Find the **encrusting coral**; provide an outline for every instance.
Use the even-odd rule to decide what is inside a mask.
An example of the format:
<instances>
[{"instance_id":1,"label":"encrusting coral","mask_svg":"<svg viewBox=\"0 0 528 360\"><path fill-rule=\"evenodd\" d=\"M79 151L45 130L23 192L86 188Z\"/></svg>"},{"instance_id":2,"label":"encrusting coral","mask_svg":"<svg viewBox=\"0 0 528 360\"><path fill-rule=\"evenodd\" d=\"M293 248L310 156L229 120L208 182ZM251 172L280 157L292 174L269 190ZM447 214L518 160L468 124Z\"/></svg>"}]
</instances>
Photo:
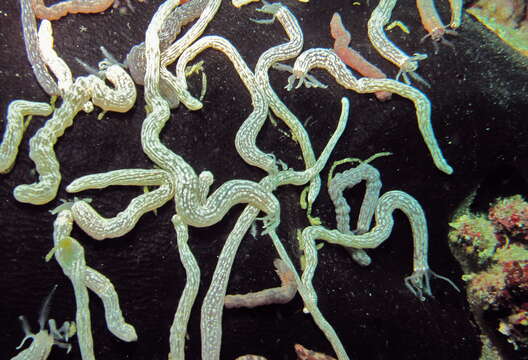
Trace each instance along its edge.
<instances>
[{"instance_id":1,"label":"encrusting coral","mask_svg":"<svg viewBox=\"0 0 528 360\"><path fill-rule=\"evenodd\" d=\"M528 349L528 209L528 203L519 195L497 200L486 214L475 215L468 212L457 217L450 225L453 228L449 235L449 242L453 253L461 264L465 274L463 278L467 283L467 297L476 321L486 337L487 346L491 345L495 354L499 354L508 347L507 343L512 344L514 351L525 353ZM489 352L483 351L482 359Z\"/></svg>"}]
</instances>

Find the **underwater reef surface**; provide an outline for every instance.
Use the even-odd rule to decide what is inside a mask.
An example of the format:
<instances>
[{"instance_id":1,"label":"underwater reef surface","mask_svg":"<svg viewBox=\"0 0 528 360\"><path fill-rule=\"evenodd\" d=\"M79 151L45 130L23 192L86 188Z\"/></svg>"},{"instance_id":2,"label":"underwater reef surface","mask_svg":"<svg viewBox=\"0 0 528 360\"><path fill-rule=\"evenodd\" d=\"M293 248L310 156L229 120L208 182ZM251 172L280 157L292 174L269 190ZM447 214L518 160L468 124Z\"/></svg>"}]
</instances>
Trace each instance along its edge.
<instances>
[{"instance_id":1,"label":"underwater reef surface","mask_svg":"<svg viewBox=\"0 0 528 360\"><path fill-rule=\"evenodd\" d=\"M467 11L472 15L490 30L496 34L505 42L517 51L528 57L528 3L524 0L481 0L472 2Z\"/></svg>"},{"instance_id":2,"label":"underwater reef surface","mask_svg":"<svg viewBox=\"0 0 528 360\"><path fill-rule=\"evenodd\" d=\"M376 153L389 150L393 155L376 159L373 164L380 171L384 191L404 190L421 202L427 216L429 231L429 262L433 270L463 287L463 271L448 249L449 222L462 201L479 186L473 207L481 211L498 197L528 193L528 60L505 44L467 13L456 37L449 38L455 47L441 46L437 55L430 41L419 42L425 34L413 0L400 1L392 15L410 28L408 35L396 28L387 33L406 53L429 53L428 59L420 62L419 73L432 87L416 84L432 102L432 124L441 148L454 173L449 176L437 170L418 131L413 103L397 96L381 104L373 95L357 94L343 89L321 70L312 73L329 88L285 91L288 73L270 71L271 83L281 98L305 124L317 155L322 149L338 122L340 97L348 96L351 104L350 121L328 164L346 157L367 158ZM433 297L422 302L406 289L403 280L412 270L412 240L407 218L397 213L391 237L380 247L369 252L374 262L368 267L359 267L342 248L326 244L319 252L319 264L314 282L321 310L340 336L351 359L417 359L479 359L481 344L466 297L443 281L432 280ZM53 216L48 211L72 196L63 190L71 181L83 175L123 168L152 168L140 145L140 128L145 116L142 87L138 87L138 100L132 110L126 114L107 113L101 121L93 114L80 113L54 147L61 165L62 183L56 200L42 207L18 203L11 194L14 186L35 180L34 165L28 156L28 139L43 125L44 118L34 117L30 122L13 171L0 177L0 264L3 275L0 284L0 320L5 330L0 338L0 355L11 357L23 336L17 316L26 315L35 329L39 306L54 284L59 284L51 305L51 317L60 322L73 318L75 303L71 286L56 263L43 260L52 247ZM102 304L91 295L92 326L97 359L165 359L168 352L168 333L185 280L170 219L174 212L172 203L143 216L132 231L123 237L97 242L76 228L72 234L85 247L87 263L110 278L118 291L125 318L136 327L140 341L126 344L111 336L105 326ZM259 181L264 172L243 163L232 144L236 131L251 110L250 97L225 57L211 50L202 55L208 85L203 111L189 112L180 105L162 132L162 141L199 171L211 170L216 178L211 190L233 177ZM297 296L290 304L223 311L222 360L252 353L271 359L295 359L294 344L299 343L318 352L333 355L332 349L309 315L304 314L302 300ZM134 2L135 12L110 9L101 14L69 15L53 23L56 48L76 76L87 74L74 58L95 66L102 57L98 46L103 46L121 61L132 46L144 40L146 28L160 1ZM367 38L366 24L375 2L355 4L344 0L302 3L290 0L284 2L300 21L305 37L304 48L333 46L328 26L333 13L338 11L353 38L350 44L394 79L398 69L378 55ZM14 0L0 2L0 110L4 116L11 100L50 101L36 81L26 57L21 32L19 5ZM253 24L256 4L237 9L225 1L205 34L218 34L232 41L252 69L263 51L286 40L280 25ZM188 327L187 356L192 360L200 354L200 306L221 249L243 207L237 205L220 223L208 228L190 230L190 245L201 268L202 282ZM277 255L268 237L247 235L238 251L227 293L244 293L278 285L272 264ZM300 256L295 233L309 224L298 203L301 187L281 187L276 193L282 205L279 235L296 264ZM301 168L297 143L267 121L256 143L294 168ZM113 216L144 190L124 186L83 192L78 196L94 198L92 204L106 216ZM312 210L328 227L335 228L334 208L324 188ZM345 193L355 215L361 203L363 189ZM60 349L53 349L53 359L81 358L76 345L68 356ZM201 81L199 76L190 79L193 93L200 93ZM445 20L449 12L447 2L436 3ZM321 173L325 184L329 166Z\"/></svg>"},{"instance_id":3,"label":"underwater reef surface","mask_svg":"<svg viewBox=\"0 0 528 360\"><path fill-rule=\"evenodd\" d=\"M498 199L491 205L488 212L476 214L471 213L468 206L462 207L449 225L453 228L449 234L450 246L455 256L460 263L465 273L463 279L466 283L468 301L477 323L482 330L483 352L481 358L486 359L510 357L515 358L525 358L528 354L528 320L527 316L528 282L528 204L521 195ZM467 198L470 203L476 192Z\"/></svg>"}]
</instances>

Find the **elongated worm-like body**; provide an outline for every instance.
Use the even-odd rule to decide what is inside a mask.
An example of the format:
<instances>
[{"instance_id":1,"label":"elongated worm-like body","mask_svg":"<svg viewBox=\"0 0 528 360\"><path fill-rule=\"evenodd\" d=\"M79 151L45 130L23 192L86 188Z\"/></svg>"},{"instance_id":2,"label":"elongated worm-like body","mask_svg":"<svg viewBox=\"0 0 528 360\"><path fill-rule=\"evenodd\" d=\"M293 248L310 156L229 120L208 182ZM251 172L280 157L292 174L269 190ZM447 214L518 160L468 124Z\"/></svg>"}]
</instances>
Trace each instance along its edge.
<instances>
[{"instance_id":1,"label":"elongated worm-like body","mask_svg":"<svg viewBox=\"0 0 528 360\"><path fill-rule=\"evenodd\" d=\"M57 20L68 14L87 13L96 13L104 11L110 7L114 2L114 0L64 0L50 6L46 6L43 0L31 0L36 16L41 19L53 20Z\"/></svg>"},{"instance_id":2,"label":"elongated worm-like body","mask_svg":"<svg viewBox=\"0 0 528 360\"><path fill-rule=\"evenodd\" d=\"M39 181L30 185L20 185L15 188L14 195L18 201L37 205L44 204L52 200L56 195L61 178L59 168L60 166L54 152L54 145L67 128L73 124L73 119L89 100L106 111L126 112L133 106L136 96L135 86L129 75L119 65L111 65L105 72L106 79L112 83L116 88L111 88L101 79L93 75L77 78L74 83L63 96L63 102L46 123L30 140L30 158L34 161L39 177Z\"/></svg>"},{"instance_id":3,"label":"elongated worm-like body","mask_svg":"<svg viewBox=\"0 0 528 360\"><path fill-rule=\"evenodd\" d=\"M273 304L285 304L292 300L297 291L297 286L291 270L286 266L282 260L277 259L273 262L276 268L276 272L281 281L281 286L279 287L270 288L255 292L245 294L227 295L225 299L224 307L228 308L241 308L239 307L250 308Z\"/></svg>"},{"instance_id":4,"label":"elongated worm-like body","mask_svg":"<svg viewBox=\"0 0 528 360\"><path fill-rule=\"evenodd\" d=\"M60 94L59 89L56 83L47 70L46 65L40 53L36 20L34 11L32 5L32 0L20 0L21 12L21 18L25 47L27 56L38 82L45 92L50 96L55 96Z\"/></svg>"},{"instance_id":5,"label":"elongated worm-like body","mask_svg":"<svg viewBox=\"0 0 528 360\"><path fill-rule=\"evenodd\" d=\"M2 141L0 145L0 173L8 173L14 164L18 152L18 148L22 139L26 126L24 119L25 116L47 116L51 114L53 110L52 106L47 103L43 103L21 100L14 100L9 104L7 114L7 122Z\"/></svg>"},{"instance_id":6,"label":"elongated worm-like body","mask_svg":"<svg viewBox=\"0 0 528 360\"><path fill-rule=\"evenodd\" d=\"M432 128L431 121L431 104L426 95L419 90L413 87L391 79L380 79L364 78L356 79L350 71L334 52L327 49L312 48L302 53L296 60L294 67L294 74L301 82L310 69L317 68L322 68L329 72L341 86L359 93L372 93L378 91L388 91L399 95L412 101L415 106L418 126L435 164L437 168L447 174L451 174L453 170L446 161L440 149Z\"/></svg>"}]
</instances>

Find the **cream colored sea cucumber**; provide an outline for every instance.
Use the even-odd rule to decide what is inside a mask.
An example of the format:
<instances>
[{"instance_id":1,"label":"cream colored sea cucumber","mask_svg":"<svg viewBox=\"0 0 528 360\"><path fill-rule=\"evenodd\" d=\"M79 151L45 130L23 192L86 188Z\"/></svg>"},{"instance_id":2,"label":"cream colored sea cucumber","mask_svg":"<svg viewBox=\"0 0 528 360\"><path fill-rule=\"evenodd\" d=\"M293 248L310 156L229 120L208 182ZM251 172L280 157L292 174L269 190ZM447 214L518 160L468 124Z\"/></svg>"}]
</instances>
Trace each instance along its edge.
<instances>
[{"instance_id":1,"label":"cream colored sea cucumber","mask_svg":"<svg viewBox=\"0 0 528 360\"><path fill-rule=\"evenodd\" d=\"M165 21L159 33L160 41L160 51L162 52L173 43L177 36L180 32L182 27L188 24L200 15L209 0L192 0L174 9ZM125 63L129 70L131 75L136 83L140 85L144 85L145 67L146 62L145 57L145 46L143 42L132 47L126 57Z\"/></svg>"},{"instance_id":2,"label":"cream colored sea cucumber","mask_svg":"<svg viewBox=\"0 0 528 360\"><path fill-rule=\"evenodd\" d=\"M289 128L293 136L300 146L306 169L312 167L315 163L315 156L310 139L306 130L295 114L294 115L279 97L271 86L268 73L271 67L273 67L281 61L286 61L294 58L299 55L304 43L303 34L299 24L295 17L287 7L279 3L267 4L256 11L273 15L271 22L278 20L282 26L290 41L272 47L261 54L255 68L255 76L257 83L261 90L268 100L269 106L275 115L285 123ZM314 203L319 193L321 185L320 177L316 173L310 182L308 196L307 195L308 209Z\"/></svg>"},{"instance_id":3,"label":"cream colored sea cucumber","mask_svg":"<svg viewBox=\"0 0 528 360\"><path fill-rule=\"evenodd\" d=\"M305 75L313 68L322 68L328 71L340 85L347 89L353 90L359 93L372 93L378 91L388 91L396 94L413 101L416 109L416 113L419 129L432 157L433 161L437 168L447 174L451 174L453 171L452 167L446 161L440 149L431 125L431 105L426 95L419 90L413 87L391 79L380 79L364 78L356 79L346 66L333 51L327 49L313 48L302 53L296 60L294 67L294 75L299 81L297 87L301 86Z\"/></svg>"},{"instance_id":4,"label":"cream colored sea cucumber","mask_svg":"<svg viewBox=\"0 0 528 360\"><path fill-rule=\"evenodd\" d=\"M67 350L68 354L71 349L71 345L67 343L69 339L75 332L75 323L64 322L61 328L57 329L55 320L51 319L48 320L50 302L57 285L55 285L50 294L46 297L39 315L39 332L35 334L32 333L29 324L24 316L19 316L25 336L21 343L17 348L21 348L27 339L32 339L31 345L10 359L13 360L46 360L51 352L53 344ZM49 331L46 328L46 323L48 323Z\"/></svg>"},{"instance_id":5,"label":"cream colored sea cucumber","mask_svg":"<svg viewBox=\"0 0 528 360\"><path fill-rule=\"evenodd\" d=\"M102 189L111 186L159 186L167 182L168 182L168 175L165 170L157 169L120 169L103 173L86 175L74 180L66 187L66 191L70 193L75 193L90 189Z\"/></svg>"},{"instance_id":6,"label":"cream colored sea cucumber","mask_svg":"<svg viewBox=\"0 0 528 360\"><path fill-rule=\"evenodd\" d=\"M245 162L251 165L259 167L268 173L277 173L278 170L274 156L263 152L256 146L256 138L267 117L268 109L268 102L262 93L256 82L255 77L242 58L234 46L227 39L217 36L205 36L198 40L184 51L178 60L176 71L176 75L179 87L183 90L184 95L180 100L187 106L192 109L195 103L199 101L191 96L187 89L185 70L189 62L193 60L198 54L208 48L213 48L220 51L226 55L233 64L242 81L250 93L252 100L253 110L237 131L235 139L235 146L238 152Z\"/></svg>"},{"instance_id":7,"label":"cream colored sea cucumber","mask_svg":"<svg viewBox=\"0 0 528 360\"><path fill-rule=\"evenodd\" d=\"M428 236L426 218L423 210L418 201L405 192L395 190L384 193L378 200L370 197L365 198L368 202L366 211L371 217L372 211L367 209L375 205L375 215L376 225L366 232L356 234L352 233L345 233L338 230L330 230L320 226L309 226L302 231L301 238L304 246L307 266L302 276L302 280L308 289L312 292L312 296L316 296L312 284L313 275L317 264L317 251L315 247L315 239L323 240L334 244L361 249L372 249L377 247L390 236L394 222L392 214L398 208L408 217L412 230L414 247L413 260L413 273L405 279L405 284L409 290L422 300L425 300L424 295L431 295L430 282L429 280L431 276L446 280L458 290L450 280L434 273L429 267L427 259L428 255ZM348 171L347 175L351 175L356 179L367 178L364 174L371 165L367 164L363 164ZM378 186L372 180L367 186ZM370 224L370 219L364 219L365 224ZM380 173L369 171L375 177ZM357 183L354 179L351 184Z\"/></svg>"},{"instance_id":8,"label":"cream colored sea cucumber","mask_svg":"<svg viewBox=\"0 0 528 360\"><path fill-rule=\"evenodd\" d=\"M221 4L221 0L209 0L202 13L199 18L185 34L175 42L168 47L161 55L161 66L165 67L175 61L189 45L193 43L203 32L218 10Z\"/></svg>"},{"instance_id":9,"label":"cream colored sea cucumber","mask_svg":"<svg viewBox=\"0 0 528 360\"><path fill-rule=\"evenodd\" d=\"M405 283L410 291L423 300L425 295L431 295L431 290L429 284L429 278L433 276L449 280L438 275L429 268L427 261L427 227L424 214L418 202L407 194L400 191L389 191L381 196L376 207L376 226L368 232L362 235L344 234L336 230L329 230L319 226L312 226L304 229L302 235L305 247L315 247L314 241L317 239L340 245L365 249L375 248L389 237L393 224L392 212L396 209L402 210L408 217L410 221L414 240L413 273L405 279ZM313 268L308 265L303 276L303 281L311 281ZM307 264L311 264L312 260L306 252Z\"/></svg>"},{"instance_id":10,"label":"cream colored sea cucumber","mask_svg":"<svg viewBox=\"0 0 528 360\"><path fill-rule=\"evenodd\" d=\"M255 292L244 294L230 295L226 295L224 305L227 308L241 308L239 307L250 308L273 304L285 304L292 300L297 291L297 286L293 275L291 271L282 260L277 259L273 262L277 273L281 281L281 286L279 287L270 288Z\"/></svg>"},{"instance_id":11,"label":"cream colored sea cucumber","mask_svg":"<svg viewBox=\"0 0 528 360\"><path fill-rule=\"evenodd\" d=\"M21 100L14 100L8 106L6 126L2 142L0 145L0 173L6 173L10 171L14 164L18 151L19 146L28 123L24 121L24 117L29 116L47 116L51 114L53 110L52 106L47 103L43 103Z\"/></svg>"},{"instance_id":12,"label":"cream colored sea cucumber","mask_svg":"<svg viewBox=\"0 0 528 360\"><path fill-rule=\"evenodd\" d=\"M160 42L160 51L162 52L175 41L182 28L200 15L209 0L192 0L174 9L164 22L159 32ZM144 85L145 66L146 62L145 55L145 45L142 41L140 44L133 46L127 55L125 62L135 82L140 85Z\"/></svg>"},{"instance_id":13,"label":"cream colored sea cucumber","mask_svg":"<svg viewBox=\"0 0 528 360\"><path fill-rule=\"evenodd\" d=\"M14 190L14 196L18 201L37 205L44 204L52 200L56 195L61 178L59 167L53 148L56 141L73 122L74 117L85 105L89 100L106 111L126 112L134 105L136 96L136 90L133 82L129 75L118 65L113 65L104 71L105 78L114 85L114 89L106 85L103 80L93 75L77 78L74 83L63 96L63 101L60 107L56 109L52 117L30 140L30 158L34 161L39 177L39 181L30 185L19 185Z\"/></svg>"},{"instance_id":14,"label":"cream colored sea cucumber","mask_svg":"<svg viewBox=\"0 0 528 360\"><path fill-rule=\"evenodd\" d=\"M175 189L169 175L166 171L158 169L123 169L100 174L87 175L76 180L67 186L66 190L71 193L77 192L89 189L100 189L110 186L159 186L155 190L142 194L133 199L125 210L110 218L103 218L87 201L76 201L71 208L76 224L94 239L98 240L119 237L129 232L144 214L160 207L173 198Z\"/></svg>"},{"instance_id":15,"label":"cream colored sea cucumber","mask_svg":"<svg viewBox=\"0 0 528 360\"><path fill-rule=\"evenodd\" d=\"M233 262L242 239L256 219L259 212L258 208L248 205L241 214L225 243L220 255L208 290L205 296L201 310L201 323L202 357L213 360L220 359L220 354L222 331L222 316L227 285ZM343 97L341 115L338 124L338 128L332 136L319 158L313 166L304 171L284 170L275 175L269 175L259 183L271 192L278 186L289 184L304 185L316 174L320 172L324 166L344 129L349 113L349 101ZM314 308L315 304L309 306L318 325L332 343L343 355L340 359L348 359L336 334L329 323L324 318L318 309ZM294 268L287 254L283 251L281 257L290 270ZM279 240L274 232L268 233L278 242L276 246L281 246ZM300 281L298 275L292 271L298 286Z\"/></svg>"},{"instance_id":16,"label":"cream colored sea cucumber","mask_svg":"<svg viewBox=\"0 0 528 360\"><path fill-rule=\"evenodd\" d=\"M175 77L166 67L175 61L182 53L189 46L200 37L203 32L218 10L221 4L221 0L208 0L207 3L198 19L185 34L170 45L161 53L160 80L159 87L163 87L162 94L170 94L169 103L172 106L176 101L175 97L180 98L180 88Z\"/></svg>"},{"instance_id":17,"label":"cream colored sea cucumber","mask_svg":"<svg viewBox=\"0 0 528 360\"><path fill-rule=\"evenodd\" d=\"M85 274L85 285L98 296L102 301L105 313L105 319L108 330L115 336L120 339L127 342L137 341L138 337L134 327L132 325L125 322L119 303L118 295L112 282L105 276L99 272L87 266Z\"/></svg>"},{"instance_id":18,"label":"cream colored sea cucumber","mask_svg":"<svg viewBox=\"0 0 528 360\"><path fill-rule=\"evenodd\" d=\"M461 26L463 14L463 10L464 0L449 0L449 2L451 9L451 17L449 26L453 29L456 29Z\"/></svg>"},{"instance_id":19,"label":"cream colored sea cucumber","mask_svg":"<svg viewBox=\"0 0 528 360\"><path fill-rule=\"evenodd\" d=\"M396 20L386 26L385 29L387 31L391 30L397 27L406 34L410 34L410 30L409 29L402 21Z\"/></svg>"},{"instance_id":20,"label":"cream colored sea cucumber","mask_svg":"<svg viewBox=\"0 0 528 360\"><path fill-rule=\"evenodd\" d=\"M86 267L83 247L73 238L66 236L57 241L55 249L55 256L63 271L70 280L73 286L76 300L76 318L77 336L82 357L83 360L95 360L93 345L93 339L91 329L91 320L90 316L88 291L84 280ZM58 219L65 212L60 212L56 221L63 221Z\"/></svg>"},{"instance_id":21,"label":"cream colored sea cucumber","mask_svg":"<svg viewBox=\"0 0 528 360\"><path fill-rule=\"evenodd\" d=\"M230 267L233 261L236 250L243 236L254 221L258 210L248 205L244 211L226 242L213 277L210 288L207 294L202 307L202 320L201 324L202 338L202 356L212 359L218 359L220 354L221 328L220 324L225 291ZM340 360L348 360L348 356L338 336L333 328L324 317L318 308L310 292L301 281L290 258L275 231L275 227L268 226L263 234L268 234L271 238L280 258L291 271L294 277L300 294L304 301L307 310L333 347ZM344 130L348 118L349 104L347 98L342 98L342 111L337 128L314 166L304 171L295 171L289 170L281 171L277 174L266 177L260 182L264 187L271 190L280 185L289 184L303 185L310 181L314 175L320 172L340 136Z\"/></svg>"},{"instance_id":22,"label":"cream colored sea cucumber","mask_svg":"<svg viewBox=\"0 0 528 360\"><path fill-rule=\"evenodd\" d=\"M257 2L260 0L232 0L232 5L237 8L239 8L253 2Z\"/></svg>"},{"instance_id":23,"label":"cream colored sea cucumber","mask_svg":"<svg viewBox=\"0 0 528 360\"><path fill-rule=\"evenodd\" d=\"M396 4L397 0L380 0L378 6L374 9L368 22L368 35L371 43L381 56L396 65L400 69L396 77L397 80L402 75L405 82L409 83L408 75L417 80L427 84L427 82L416 73L418 66L418 61L426 59L428 55L416 53L412 56L409 56L405 53L392 42L388 38L385 32L384 28L390 20L392 12Z\"/></svg>"},{"instance_id":24,"label":"cream colored sea cucumber","mask_svg":"<svg viewBox=\"0 0 528 360\"><path fill-rule=\"evenodd\" d=\"M169 360L177 360L184 359L185 355L185 342L187 331L187 326L192 308L199 288L200 280L200 270L197 262L188 244L188 226L182 222L178 215L173 215L172 220L176 233L179 255L186 272L186 283L179 301L178 305L170 331L169 341L170 347Z\"/></svg>"},{"instance_id":25,"label":"cream colored sea cucumber","mask_svg":"<svg viewBox=\"0 0 528 360\"><path fill-rule=\"evenodd\" d=\"M93 342L91 331L91 320L88 302L89 302L87 288L95 292L104 304L106 324L110 332L120 339L128 342L137 340L137 335L133 326L125 322L120 308L118 296L113 285L109 279L97 271L87 266L85 262L83 246L70 236L73 224L73 217L70 210L63 210L58 214L54 224L53 237L54 247L48 256L54 255L66 276L70 278L75 291L77 310L78 339L83 359L94 359Z\"/></svg>"},{"instance_id":26,"label":"cream colored sea cucumber","mask_svg":"<svg viewBox=\"0 0 528 360\"><path fill-rule=\"evenodd\" d=\"M203 301L201 309L201 318L200 323L202 348L201 350L202 358L206 358L212 360L219 360L220 356L222 337L222 317L224 306L224 300L227 286L232 267L237 251L244 236L254 222L260 210L253 206L247 205L241 214L225 242L218 259L210 284Z\"/></svg>"},{"instance_id":27,"label":"cream colored sea cucumber","mask_svg":"<svg viewBox=\"0 0 528 360\"><path fill-rule=\"evenodd\" d=\"M33 0L20 0L21 12L21 18L23 34L27 57L33 69L33 71L38 82L45 92L50 96L54 96L59 95L59 89L55 81L51 76L48 71L40 53L37 28L37 24L31 1Z\"/></svg>"},{"instance_id":28,"label":"cream colored sea cucumber","mask_svg":"<svg viewBox=\"0 0 528 360\"><path fill-rule=\"evenodd\" d=\"M337 174L331 179L328 189L329 195L335 206L337 229L344 233L350 233L350 208L343 194L346 189L353 187L362 181L366 181L366 189L358 218L357 225L353 233L360 234L367 232L370 228L372 216L374 215L377 200L382 186L379 171L366 163L362 163L353 168Z\"/></svg>"},{"instance_id":29,"label":"cream colored sea cucumber","mask_svg":"<svg viewBox=\"0 0 528 360\"><path fill-rule=\"evenodd\" d=\"M68 65L61 59L53 48L53 33L51 23L49 20L43 20L40 25L38 33L39 44L39 48L42 59L55 76L57 78L58 86L61 95L65 93L73 83L73 79L71 71Z\"/></svg>"},{"instance_id":30,"label":"cream colored sea cucumber","mask_svg":"<svg viewBox=\"0 0 528 360\"><path fill-rule=\"evenodd\" d=\"M274 230L270 230L269 234L280 257L291 270L295 278L298 287L298 291L302 298L305 306L305 312L310 313L314 321L332 346L339 360L348 360L349 358L343 345L339 337L333 327L325 318L318 307L316 301L316 296L304 283L299 276L281 241Z\"/></svg>"},{"instance_id":31,"label":"cream colored sea cucumber","mask_svg":"<svg viewBox=\"0 0 528 360\"><path fill-rule=\"evenodd\" d=\"M260 0L232 0L232 5L237 8L244 6L253 2L257 2ZM308 0L297 0L300 2L304 3L308 3L310 1ZM266 1L263 0L263 1L266 5Z\"/></svg>"},{"instance_id":32,"label":"cream colored sea cucumber","mask_svg":"<svg viewBox=\"0 0 528 360\"><path fill-rule=\"evenodd\" d=\"M198 177L191 166L160 142L159 135L165 123L170 116L170 111L167 101L162 98L159 91L160 55L158 33L164 19L155 16L148 28L145 42L147 63L145 81L145 98L150 111L143 123L141 138L144 151L151 160L161 168L167 170L175 183L176 210L183 222L189 225L199 227L209 226L218 222L235 204L242 203L253 204L268 215L266 224L272 228L278 225L280 209L278 201L273 195L258 184L247 180L232 180L223 184L212 194L204 197L203 191ZM162 4L171 4L174 8L176 4L172 2Z\"/></svg>"}]
</instances>

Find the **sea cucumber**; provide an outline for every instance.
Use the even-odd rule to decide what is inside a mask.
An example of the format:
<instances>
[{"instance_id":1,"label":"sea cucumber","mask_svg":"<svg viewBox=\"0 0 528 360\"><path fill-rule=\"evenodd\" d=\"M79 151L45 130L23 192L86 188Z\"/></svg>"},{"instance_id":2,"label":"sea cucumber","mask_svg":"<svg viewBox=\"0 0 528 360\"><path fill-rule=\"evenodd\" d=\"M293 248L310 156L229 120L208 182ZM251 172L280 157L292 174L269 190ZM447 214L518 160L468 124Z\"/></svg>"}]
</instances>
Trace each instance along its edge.
<instances>
[{"instance_id":1,"label":"sea cucumber","mask_svg":"<svg viewBox=\"0 0 528 360\"><path fill-rule=\"evenodd\" d=\"M21 12L21 20L24 40L27 56L38 82L45 92L50 96L55 96L60 94L59 89L56 83L47 70L46 65L40 53L36 20L32 5L30 0L20 0Z\"/></svg>"},{"instance_id":2,"label":"sea cucumber","mask_svg":"<svg viewBox=\"0 0 528 360\"><path fill-rule=\"evenodd\" d=\"M334 46L334 50L343 62L363 76L373 78L384 79L388 76L377 67L368 61L358 52L350 47L349 46L351 39L350 33L344 28L341 17L338 13L334 13L330 23L331 36L335 39ZM380 91L375 93L378 100L383 101L391 100L392 93L384 91Z\"/></svg>"},{"instance_id":3,"label":"sea cucumber","mask_svg":"<svg viewBox=\"0 0 528 360\"><path fill-rule=\"evenodd\" d=\"M59 91L62 96L65 93L73 83L73 79L71 71L69 67L62 58L61 59L53 48L54 39L53 38L53 33L51 23L49 20L43 20L40 25L38 32L39 48L41 56L47 67L50 69L57 79Z\"/></svg>"},{"instance_id":4,"label":"sea cucumber","mask_svg":"<svg viewBox=\"0 0 528 360\"><path fill-rule=\"evenodd\" d=\"M443 156L433 131L431 124L431 104L426 95L414 87L391 79L356 78L334 52L327 49L314 48L304 51L295 61L293 76L300 80L297 87L303 84L305 75L313 68L322 68L328 71L340 85L347 89L353 90L359 93L373 93L377 91L388 91L399 95L412 101L415 105L418 124L419 129L432 157L433 161L437 168L447 174L452 174L453 170L446 160Z\"/></svg>"},{"instance_id":5,"label":"sea cucumber","mask_svg":"<svg viewBox=\"0 0 528 360\"><path fill-rule=\"evenodd\" d=\"M207 3L207 0L192 0L174 9L165 21L162 26L159 33L160 41L160 51L164 51L176 38L181 31L181 28L185 26L199 16ZM128 68L135 83L139 85L144 85L145 69L146 62L145 57L145 43L143 42L134 46L129 52L126 57L125 63Z\"/></svg>"},{"instance_id":6,"label":"sea cucumber","mask_svg":"<svg viewBox=\"0 0 528 360\"><path fill-rule=\"evenodd\" d=\"M74 117L90 99L96 105L106 110L113 111L126 112L135 104L136 90L133 82L129 75L118 65L111 65L104 73L107 80L114 84L115 88L111 88L101 79L93 75L85 77L79 77L63 96L63 102L46 123L30 140L30 158L34 161L39 177L39 181L29 185L19 185L14 190L14 196L18 201L38 205L47 203L53 199L57 193L61 178L58 161L53 148L56 141L73 122Z\"/></svg>"},{"instance_id":7,"label":"sea cucumber","mask_svg":"<svg viewBox=\"0 0 528 360\"><path fill-rule=\"evenodd\" d=\"M279 287L270 288L255 292L244 294L230 295L226 295L224 304L226 308L241 308L239 307L250 308L273 304L283 304L292 300L297 291L297 286L292 272L282 260L277 259L273 262L277 273L281 281L281 286Z\"/></svg>"},{"instance_id":8,"label":"sea cucumber","mask_svg":"<svg viewBox=\"0 0 528 360\"><path fill-rule=\"evenodd\" d=\"M447 29L443 23L437 10L433 0L416 0L419 13L423 26L428 33L427 35L422 38L422 41L429 37L433 40L433 44L435 47L435 53L439 52L437 43L439 43L453 47L455 46L443 37L447 34L452 35L458 35L456 31Z\"/></svg>"},{"instance_id":9,"label":"sea cucumber","mask_svg":"<svg viewBox=\"0 0 528 360\"><path fill-rule=\"evenodd\" d=\"M52 106L46 103L35 102L22 100L14 100L9 104L7 114L7 123L2 142L0 145L0 173L5 173L9 172L14 164L18 151L19 146L26 128L28 122L24 122L24 116L31 116L35 115L40 116L47 116L51 114L53 110Z\"/></svg>"},{"instance_id":10,"label":"sea cucumber","mask_svg":"<svg viewBox=\"0 0 528 360\"><path fill-rule=\"evenodd\" d=\"M36 16L41 19L53 20L57 20L68 14L87 13L96 13L104 11L110 7L113 4L114 0L68 0L59 2L48 7L44 4L44 0L31 0L32 5Z\"/></svg>"},{"instance_id":11,"label":"sea cucumber","mask_svg":"<svg viewBox=\"0 0 528 360\"><path fill-rule=\"evenodd\" d=\"M371 43L381 56L399 67L399 71L396 77L397 80L401 75L406 83L410 83L407 74L415 79L422 82L428 86L427 82L416 73L418 66L418 61L427 58L427 54L420 54L416 53L412 56L409 56L405 53L391 41L387 37L384 28L389 21L393 10L396 4L397 0L381 0L373 11L368 21L368 35Z\"/></svg>"}]
</instances>

